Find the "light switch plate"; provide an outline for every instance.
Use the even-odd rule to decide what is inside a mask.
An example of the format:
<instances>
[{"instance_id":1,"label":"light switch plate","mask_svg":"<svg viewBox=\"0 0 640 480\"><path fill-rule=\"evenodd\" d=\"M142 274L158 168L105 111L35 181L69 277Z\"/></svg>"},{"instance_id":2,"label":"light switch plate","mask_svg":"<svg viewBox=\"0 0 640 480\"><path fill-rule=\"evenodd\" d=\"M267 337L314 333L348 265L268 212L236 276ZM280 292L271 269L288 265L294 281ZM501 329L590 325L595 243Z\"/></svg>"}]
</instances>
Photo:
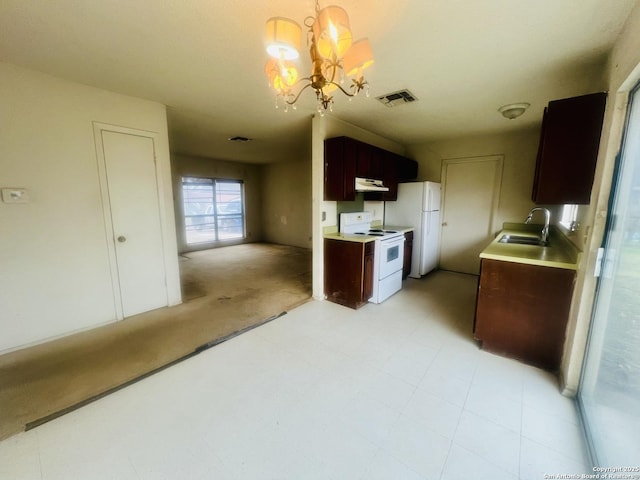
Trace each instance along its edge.
<instances>
[{"instance_id":1,"label":"light switch plate","mask_svg":"<svg viewBox=\"0 0 640 480\"><path fill-rule=\"evenodd\" d=\"M25 188L1 188L2 195L2 199L4 203L28 203L29 199L28 193Z\"/></svg>"}]
</instances>

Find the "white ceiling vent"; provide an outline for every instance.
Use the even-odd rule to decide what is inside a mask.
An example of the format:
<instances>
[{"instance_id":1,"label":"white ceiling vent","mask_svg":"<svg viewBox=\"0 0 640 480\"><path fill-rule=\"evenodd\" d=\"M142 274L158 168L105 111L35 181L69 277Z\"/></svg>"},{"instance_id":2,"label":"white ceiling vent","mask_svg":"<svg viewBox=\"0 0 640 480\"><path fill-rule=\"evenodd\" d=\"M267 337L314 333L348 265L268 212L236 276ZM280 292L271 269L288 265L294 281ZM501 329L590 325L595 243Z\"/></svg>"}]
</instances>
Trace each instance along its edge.
<instances>
[{"instance_id":1,"label":"white ceiling vent","mask_svg":"<svg viewBox=\"0 0 640 480\"><path fill-rule=\"evenodd\" d=\"M408 89L404 89L399 91L387 94L377 97L377 99L383 104L388 107L394 107L413 102L417 100L417 99Z\"/></svg>"}]
</instances>

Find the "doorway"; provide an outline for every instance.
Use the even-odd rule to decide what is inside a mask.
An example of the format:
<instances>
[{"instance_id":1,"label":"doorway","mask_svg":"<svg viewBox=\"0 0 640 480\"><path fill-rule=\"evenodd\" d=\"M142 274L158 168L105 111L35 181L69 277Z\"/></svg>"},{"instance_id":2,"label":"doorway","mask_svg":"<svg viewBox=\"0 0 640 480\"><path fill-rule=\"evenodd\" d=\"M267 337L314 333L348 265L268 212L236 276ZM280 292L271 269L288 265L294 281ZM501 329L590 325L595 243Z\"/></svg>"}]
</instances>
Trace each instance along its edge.
<instances>
[{"instance_id":1,"label":"doorway","mask_svg":"<svg viewBox=\"0 0 640 480\"><path fill-rule=\"evenodd\" d=\"M503 155L477 157L443 160L443 202L440 265L441 269L457 272L478 275L480 267L479 254L491 239L496 228L494 224L498 207L503 165Z\"/></svg>"},{"instance_id":2,"label":"doorway","mask_svg":"<svg viewBox=\"0 0 640 480\"><path fill-rule=\"evenodd\" d=\"M592 457L596 465L636 468L640 446L640 357L640 298L638 294L640 290L640 83L630 95L621 151L614 176L608 219L602 251L604 252L601 272L596 293L592 323L578 396L578 401L585 426ZM636 476L640 473L636 470L623 470L622 473Z\"/></svg>"}]
</instances>

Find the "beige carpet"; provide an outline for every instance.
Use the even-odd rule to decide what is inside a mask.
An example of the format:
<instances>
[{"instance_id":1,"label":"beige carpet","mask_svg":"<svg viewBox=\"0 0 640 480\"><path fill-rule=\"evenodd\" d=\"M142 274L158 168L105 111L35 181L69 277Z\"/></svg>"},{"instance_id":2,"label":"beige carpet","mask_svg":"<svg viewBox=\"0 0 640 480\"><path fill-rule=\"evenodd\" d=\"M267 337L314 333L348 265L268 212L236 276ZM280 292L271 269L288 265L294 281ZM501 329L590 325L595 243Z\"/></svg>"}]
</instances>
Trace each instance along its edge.
<instances>
[{"instance_id":1,"label":"beige carpet","mask_svg":"<svg viewBox=\"0 0 640 480\"><path fill-rule=\"evenodd\" d=\"M109 392L195 352L200 347L206 347L281 314L308 300L311 295L311 250L268 244L247 244L185 254L180 257L184 304L175 307L160 309L135 316L113 324L0 356L0 439L32 427Z\"/></svg>"}]
</instances>

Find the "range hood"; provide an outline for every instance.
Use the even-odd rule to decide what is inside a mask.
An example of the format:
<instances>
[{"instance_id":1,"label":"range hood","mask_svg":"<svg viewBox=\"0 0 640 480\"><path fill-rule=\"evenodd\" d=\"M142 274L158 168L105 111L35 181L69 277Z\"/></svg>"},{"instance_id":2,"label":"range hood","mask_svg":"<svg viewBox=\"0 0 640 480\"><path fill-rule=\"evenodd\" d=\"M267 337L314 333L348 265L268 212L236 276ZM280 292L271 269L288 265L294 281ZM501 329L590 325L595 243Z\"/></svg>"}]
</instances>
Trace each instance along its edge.
<instances>
[{"instance_id":1,"label":"range hood","mask_svg":"<svg viewBox=\"0 0 640 480\"><path fill-rule=\"evenodd\" d=\"M355 192L385 192L389 191L389 188L383 185L383 181L381 180L356 177L355 180Z\"/></svg>"}]
</instances>

